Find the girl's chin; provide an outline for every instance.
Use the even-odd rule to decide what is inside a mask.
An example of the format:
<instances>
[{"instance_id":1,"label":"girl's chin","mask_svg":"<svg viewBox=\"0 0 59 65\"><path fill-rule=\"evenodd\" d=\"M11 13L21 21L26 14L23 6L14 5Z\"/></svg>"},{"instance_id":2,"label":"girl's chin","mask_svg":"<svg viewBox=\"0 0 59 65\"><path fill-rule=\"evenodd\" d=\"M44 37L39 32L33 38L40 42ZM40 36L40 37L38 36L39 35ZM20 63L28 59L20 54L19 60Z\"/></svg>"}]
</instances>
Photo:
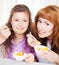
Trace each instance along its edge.
<instances>
[{"instance_id":1,"label":"girl's chin","mask_svg":"<svg viewBox=\"0 0 59 65\"><path fill-rule=\"evenodd\" d=\"M20 35L24 33L22 32L15 32Z\"/></svg>"}]
</instances>

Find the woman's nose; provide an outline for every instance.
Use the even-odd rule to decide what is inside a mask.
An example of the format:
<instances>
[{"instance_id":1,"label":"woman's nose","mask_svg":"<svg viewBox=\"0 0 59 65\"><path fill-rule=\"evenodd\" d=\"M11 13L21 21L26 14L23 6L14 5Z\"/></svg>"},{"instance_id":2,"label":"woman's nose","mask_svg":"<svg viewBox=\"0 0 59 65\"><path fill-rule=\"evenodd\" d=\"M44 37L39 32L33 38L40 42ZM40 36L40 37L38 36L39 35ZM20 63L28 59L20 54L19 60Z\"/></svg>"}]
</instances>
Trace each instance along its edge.
<instances>
[{"instance_id":1,"label":"woman's nose","mask_svg":"<svg viewBox=\"0 0 59 65\"><path fill-rule=\"evenodd\" d=\"M43 25L42 23L39 27L40 29L44 29L45 27L44 23Z\"/></svg>"}]
</instances>

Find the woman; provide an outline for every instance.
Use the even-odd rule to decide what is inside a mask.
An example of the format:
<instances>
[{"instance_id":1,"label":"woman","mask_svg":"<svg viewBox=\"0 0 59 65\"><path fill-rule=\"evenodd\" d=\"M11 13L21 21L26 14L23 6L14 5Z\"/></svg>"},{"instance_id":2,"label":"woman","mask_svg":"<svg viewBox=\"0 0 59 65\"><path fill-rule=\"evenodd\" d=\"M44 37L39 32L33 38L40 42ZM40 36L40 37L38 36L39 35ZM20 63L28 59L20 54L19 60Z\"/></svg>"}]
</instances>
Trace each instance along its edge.
<instances>
[{"instance_id":1,"label":"woman","mask_svg":"<svg viewBox=\"0 0 59 65\"><path fill-rule=\"evenodd\" d=\"M47 51L44 52L42 50L39 54L40 57L45 59L51 63L54 63L59 64L59 7L55 5L49 5L51 6L47 6L38 11L38 12L35 17L35 22L36 34L33 34L37 36L37 38L41 43L41 44L46 46L51 50ZM34 47L35 43L34 39L35 41L35 39L30 33L28 36L27 34L28 40L31 39L31 42L28 41L28 44L33 47Z\"/></svg>"}]
</instances>

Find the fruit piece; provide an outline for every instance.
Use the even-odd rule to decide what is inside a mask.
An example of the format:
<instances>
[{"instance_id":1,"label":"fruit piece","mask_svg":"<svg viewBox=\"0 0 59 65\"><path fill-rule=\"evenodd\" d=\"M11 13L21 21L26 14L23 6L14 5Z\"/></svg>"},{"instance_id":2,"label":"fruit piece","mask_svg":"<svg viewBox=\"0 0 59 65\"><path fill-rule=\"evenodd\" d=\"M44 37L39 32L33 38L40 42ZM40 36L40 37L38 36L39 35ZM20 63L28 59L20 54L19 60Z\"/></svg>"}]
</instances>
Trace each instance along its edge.
<instances>
[{"instance_id":1,"label":"fruit piece","mask_svg":"<svg viewBox=\"0 0 59 65\"><path fill-rule=\"evenodd\" d=\"M17 32L21 32L21 30L17 30Z\"/></svg>"},{"instance_id":2,"label":"fruit piece","mask_svg":"<svg viewBox=\"0 0 59 65\"><path fill-rule=\"evenodd\" d=\"M37 40L35 40L36 45L37 44L42 44Z\"/></svg>"},{"instance_id":3,"label":"fruit piece","mask_svg":"<svg viewBox=\"0 0 59 65\"><path fill-rule=\"evenodd\" d=\"M43 47L41 48L41 47L36 49L41 50L47 51L48 49L48 47Z\"/></svg>"},{"instance_id":4,"label":"fruit piece","mask_svg":"<svg viewBox=\"0 0 59 65\"><path fill-rule=\"evenodd\" d=\"M15 55L19 56L23 56L24 54L24 52L20 52Z\"/></svg>"}]
</instances>

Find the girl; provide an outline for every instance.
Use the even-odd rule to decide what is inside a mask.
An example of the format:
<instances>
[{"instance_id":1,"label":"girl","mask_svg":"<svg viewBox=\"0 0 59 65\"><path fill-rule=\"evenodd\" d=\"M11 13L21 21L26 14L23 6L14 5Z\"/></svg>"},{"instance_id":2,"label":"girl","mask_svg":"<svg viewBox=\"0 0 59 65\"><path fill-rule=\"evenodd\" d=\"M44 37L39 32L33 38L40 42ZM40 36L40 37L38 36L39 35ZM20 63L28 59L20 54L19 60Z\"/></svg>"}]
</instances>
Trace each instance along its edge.
<instances>
[{"instance_id":1,"label":"girl","mask_svg":"<svg viewBox=\"0 0 59 65\"><path fill-rule=\"evenodd\" d=\"M16 5L14 8L12 8L10 17L9 17L9 20L7 24L7 26L5 26L4 30L6 30L5 33L6 36L4 36L6 40L7 39L5 42L2 43L4 49L5 49L5 54L3 54L3 56L10 59L15 59L13 58L12 53L14 53L14 52L20 52L23 51L28 54L27 55L26 58L24 60L28 62L33 62L33 61L37 61L37 58L34 49L27 44L27 40L26 40L27 38L26 38L26 34L30 32L31 14L30 14L29 8L26 6L25 5ZM8 32L9 29L8 30L6 30L9 27L11 32L11 34ZM6 35L6 32L8 32L7 35ZM4 35L4 33L1 34ZM8 35L8 37L6 37ZM3 29L2 29L1 32ZM10 34L10 37L9 34ZM3 53L3 50L2 50ZM7 26L9 26L7 27ZM8 38L8 39L7 38Z\"/></svg>"},{"instance_id":2,"label":"girl","mask_svg":"<svg viewBox=\"0 0 59 65\"><path fill-rule=\"evenodd\" d=\"M50 5L52 6L46 6L46 7L41 9L41 11L40 9L36 15L35 19L35 23L36 33L37 38L41 43L41 44L46 46L51 50L47 51L43 52L45 51L41 51L39 54L40 57L45 59L51 63L55 63L59 65L59 7L54 5ZM28 44L33 47L34 47L35 43L35 40L37 39L33 38L35 37L30 34L27 35L28 39L28 41L31 37L31 42L27 41L30 42ZM39 61L40 61L40 60L39 59Z\"/></svg>"}]
</instances>

